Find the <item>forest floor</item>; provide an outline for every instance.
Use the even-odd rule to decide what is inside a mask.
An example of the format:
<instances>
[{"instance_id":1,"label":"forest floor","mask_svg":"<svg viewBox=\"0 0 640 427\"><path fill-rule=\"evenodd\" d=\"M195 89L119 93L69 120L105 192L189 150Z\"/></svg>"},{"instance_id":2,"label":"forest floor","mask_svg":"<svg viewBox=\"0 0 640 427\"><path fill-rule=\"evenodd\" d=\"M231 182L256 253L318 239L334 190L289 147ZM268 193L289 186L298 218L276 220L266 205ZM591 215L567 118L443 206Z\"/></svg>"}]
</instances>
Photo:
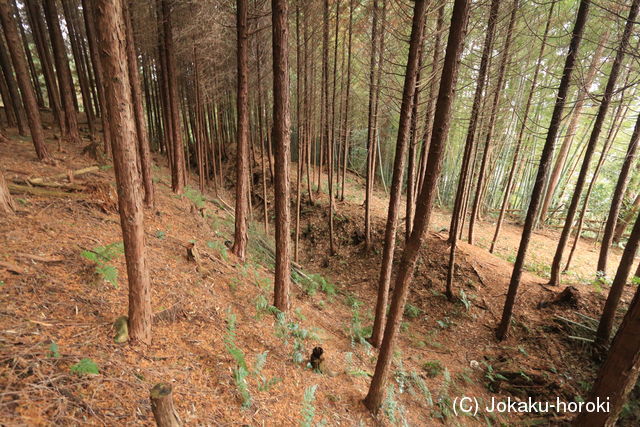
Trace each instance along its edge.
<instances>
[{"instance_id":1,"label":"forest floor","mask_svg":"<svg viewBox=\"0 0 640 427\"><path fill-rule=\"evenodd\" d=\"M377 192L373 211L374 251L362 251L362 187L358 177L349 176L345 202L337 202L335 219L337 255L328 256L328 214L326 194L312 205L305 199L301 210L300 271L292 288L292 310L288 318L272 315L272 245L259 224L252 224L248 262L242 264L226 248L233 235L231 179L218 195L197 193L195 182L183 195L173 195L164 158L155 157L156 208L145 213L147 260L152 280L153 343L146 347L114 344L113 320L127 313L126 269L121 251L116 245L99 266L81 254L103 252L106 246L122 242L113 173L107 165L74 179L75 191L53 195L65 189L48 188L49 194L13 194L18 214L0 220L0 424L97 424L112 425L153 424L148 390L160 381L172 383L177 410L187 425L291 425L325 423L329 425L435 425L492 425L500 422L561 423L571 418L564 414L510 414L480 413L475 417L453 414L452 401L464 395L483 400L533 397L544 400L584 398L597 369L585 342L568 336L589 337L607 293L585 280L564 280L578 289L577 304L537 306L556 297L564 287L548 288L535 265L547 263L554 247L555 232L535 233L528 272L524 274L509 338L498 344L494 337L512 267L508 259L519 243L519 226L506 224L496 257L483 248L494 229L490 221L478 224L478 247L462 243L455 278L457 303L448 302L443 295L447 261L447 213L437 212L419 260L395 357L393 375L380 417L374 419L362 404L375 366L375 351L365 342L372 320L387 204L383 192ZM10 144L0 144L0 156L5 177L10 184L37 177L49 177L98 164L73 145L57 151L52 132L46 131L58 166L37 163L30 140L9 132ZM584 278L593 277L593 244L584 240L578 248L573 270ZM325 374L313 373L304 362L315 345L324 347L328 368ZM186 257L189 245L194 242L201 255L198 263ZM108 281L115 267L119 275L115 285ZM261 206L256 204L255 221L261 219ZM628 289L623 297L625 307L633 291Z\"/></svg>"}]
</instances>

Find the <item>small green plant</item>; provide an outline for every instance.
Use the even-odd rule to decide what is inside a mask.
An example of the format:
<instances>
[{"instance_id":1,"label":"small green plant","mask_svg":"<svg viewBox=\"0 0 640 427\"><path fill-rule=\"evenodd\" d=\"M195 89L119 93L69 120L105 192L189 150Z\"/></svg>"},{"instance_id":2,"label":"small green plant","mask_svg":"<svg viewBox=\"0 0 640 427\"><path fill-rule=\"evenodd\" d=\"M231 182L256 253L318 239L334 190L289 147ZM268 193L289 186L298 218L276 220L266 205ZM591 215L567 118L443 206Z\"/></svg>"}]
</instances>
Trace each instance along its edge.
<instances>
[{"instance_id":1,"label":"small green plant","mask_svg":"<svg viewBox=\"0 0 640 427\"><path fill-rule=\"evenodd\" d=\"M70 367L70 371L75 374L80 376L89 375L95 375L99 374L99 370L98 366L92 359L88 358L82 358L79 362L75 364Z\"/></svg>"},{"instance_id":2,"label":"small green plant","mask_svg":"<svg viewBox=\"0 0 640 427\"><path fill-rule=\"evenodd\" d=\"M203 195L196 189L190 188L192 187L187 186L184 191L183 196L190 200L198 209L205 207L205 199Z\"/></svg>"},{"instance_id":3,"label":"small green plant","mask_svg":"<svg viewBox=\"0 0 640 427\"><path fill-rule=\"evenodd\" d=\"M59 347L55 341L52 341L49 347L49 357L56 358L62 357L59 351Z\"/></svg>"},{"instance_id":4,"label":"small green plant","mask_svg":"<svg viewBox=\"0 0 640 427\"><path fill-rule=\"evenodd\" d=\"M311 427L313 424L313 420L315 416L315 408L314 403L315 399L315 395L318 385L313 385L305 389L304 396L304 401L302 409L302 416L301 427Z\"/></svg>"},{"instance_id":5,"label":"small green plant","mask_svg":"<svg viewBox=\"0 0 640 427\"><path fill-rule=\"evenodd\" d=\"M228 261L228 252L227 248L222 242L218 241L208 241L207 244L208 247L217 251L221 258L226 262Z\"/></svg>"},{"instance_id":6,"label":"small green plant","mask_svg":"<svg viewBox=\"0 0 640 427\"><path fill-rule=\"evenodd\" d=\"M242 407L246 408L251 406L252 401L250 393L248 389L248 384L246 380L249 374L243 351L235 345L236 332L236 318L234 314L229 312L227 315L227 333L224 339L225 347L236 363L236 366L233 370L233 378L242 401Z\"/></svg>"},{"instance_id":7,"label":"small green plant","mask_svg":"<svg viewBox=\"0 0 640 427\"><path fill-rule=\"evenodd\" d=\"M272 378L268 379L262 375L262 371L266 363L267 359L268 351L264 351L263 353L259 353L254 364L253 373L258 379L258 392L267 391L271 389L274 385L282 381L282 379L277 377Z\"/></svg>"},{"instance_id":8,"label":"small green plant","mask_svg":"<svg viewBox=\"0 0 640 427\"><path fill-rule=\"evenodd\" d=\"M442 365L439 361L435 360L436 361L429 361L425 362L422 366L425 371L430 378L434 378L440 374L443 370L443 366Z\"/></svg>"},{"instance_id":9,"label":"small green plant","mask_svg":"<svg viewBox=\"0 0 640 427\"><path fill-rule=\"evenodd\" d=\"M466 294L463 289L460 289L460 300L464 306L467 312L468 311L469 311L471 307L471 302L468 298Z\"/></svg>"},{"instance_id":10,"label":"small green plant","mask_svg":"<svg viewBox=\"0 0 640 427\"><path fill-rule=\"evenodd\" d=\"M166 237L166 232L165 232L161 230L157 230L155 233L155 237L161 240L165 239Z\"/></svg>"},{"instance_id":11,"label":"small green plant","mask_svg":"<svg viewBox=\"0 0 640 427\"><path fill-rule=\"evenodd\" d=\"M356 298L356 297L351 294L348 294L345 299L345 303L349 308L354 309L358 309L362 304L363 303Z\"/></svg>"},{"instance_id":12,"label":"small green plant","mask_svg":"<svg viewBox=\"0 0 640 427\"><path fill-rule=\"evenodd\" d=\"M431 393L429 389L424 381L415 371L411 371L410 376L412 383L419 389L428 405L431 406L433 405L433 401Z\"/></svg>"},{"instance_id":13,"label":"small green plant","mask_svg":"<svg viewBox=\"0 0 640 427\"><path fill-rule=\"evenodd\" d=\"M395 398L395 386L391 384L388 386L386 395L384 401L383 399L382 408L384 413L394 425L397 421L396 412L398 409L398 404Z\"/></svg>"},{"instance_id":14,"label":"small green plant","mask_svg":"<svg viewBox=\"0 0 640 427\"><path fill-rule=\"evenodd\" d=\"M81 252L81 256L90 261L95 262L95 272L106 281L112 284L116 288L118 288L118 269L115 267L108 263L115 257L124 253L124 246L122 242L116 242L105 246L98 246L91 250L84 250Z\"/></svg>"},{"instance_id":15,"label":"small green plant","mask_svg":"<svg viewBox=\"0 0 640 427\"><path fill-rule=\"evenodd\" d=\"M372 329L371 327L364 327L361 320L360 313L358 309L352 309L352 315L351 324L349 330L349 334L351 341L352 346L357 344L361 344L366 346L370 345L366 339L368 337L371 335Z\"/></svg>"},{"instance_id":16,"label":"small green plant","mask_svg":"<svg viewBox=\"0 0 640 427\"><path fill-rule=\"evenodd\" d=\"M408 303L405 307L404 314L407 318L413 319L417 318L422 314L422 310L418 307Z\"/></svg>"}]
</instances>

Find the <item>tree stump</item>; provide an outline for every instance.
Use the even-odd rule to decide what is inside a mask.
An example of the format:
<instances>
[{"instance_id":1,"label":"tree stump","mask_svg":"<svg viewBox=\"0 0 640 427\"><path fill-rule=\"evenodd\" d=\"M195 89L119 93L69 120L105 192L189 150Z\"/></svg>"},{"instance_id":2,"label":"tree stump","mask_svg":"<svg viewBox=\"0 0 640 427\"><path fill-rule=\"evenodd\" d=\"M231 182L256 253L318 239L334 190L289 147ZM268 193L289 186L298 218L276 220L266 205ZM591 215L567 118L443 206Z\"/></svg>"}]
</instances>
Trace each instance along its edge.
<instances>
[{"instance_id":1,"label":"tree stump","mask_svg":"<svg viewBox=\"0 0 640 427\"><path fill-rule=\"evenodd\" d=\"M174 407L172 397L172 385L165 383L157 383L150 391L151 405L155 420L158 427L180 427L182 423Z\"/></svg>"}]
</instances>

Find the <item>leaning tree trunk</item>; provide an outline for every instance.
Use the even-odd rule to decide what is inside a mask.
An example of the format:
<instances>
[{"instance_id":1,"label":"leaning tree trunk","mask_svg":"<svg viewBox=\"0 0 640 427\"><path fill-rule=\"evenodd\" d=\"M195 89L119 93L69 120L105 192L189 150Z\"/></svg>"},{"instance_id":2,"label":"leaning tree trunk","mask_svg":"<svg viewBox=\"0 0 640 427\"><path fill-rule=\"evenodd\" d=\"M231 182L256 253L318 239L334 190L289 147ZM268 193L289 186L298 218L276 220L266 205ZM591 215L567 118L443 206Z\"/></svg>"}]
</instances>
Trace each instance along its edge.
<instances>
[{"instance_id":1,"label":"leaning tree trunk","mask_svg":"<svg viewBox=\"0 0 640 427\"><path fill-rule=\"evenodd\" d=\"M409 50L404 83L403 94L398 129L392 183L391 194L385 231L385 238L382 262L378 283L378 291L375 317L372 334L369 341L375 348L381 344L385 325L389 287L391 279L393 257L395 248L397 225L400 208L405 159L407 150L407 141L410 136L411 118L418 71L418 66L426 8L426 0L417 0L415 4Z\"/></svg>"},{"instance_id":2,"label":"leaning tree trunk","mask_svg":"<svg viewBox=\"0 0 640 427\"><path fill-rule=\"evenodd\" d=\"M365 222L364 226L365 242L365 248L371 249L371 217L370 208L373 186L373 181L372 166L374 151L374 129L375 123L374 110L376 91L375 69L376 67L376 52L378 45L378 0L373 0L372 38L369 75L369 95L368 116L367 139L367 160L366 167L367 169L365 191Z\"/></svg>"},{"instance_id":3,"label":"leaning tree trunk","mask_svg":"<svg viewBox=\"0 0 640 427\"><path fill-rule=\"evenodd\" d=\"M597 270L606 274L608 255L609 249L612 243L617 220L625 191L628 183L631 167L635 160L640 138L640 114L637 119L629 145L620 171L618 176L618 180L615 188L603 235L599 256Z\"/></svg>"},{"instance_id":4,"label":"leaning tree trunk","mask_svg":"<svg viewBox=\"0 0 640 427\"><path fill-rule=\"evenodd\" d=\"M435 110L432 138L429 150L427 169L424 183L418 198L412 234L406 245L400 261L387 323L372 382L364 402L370 411L377 413L383 400L387 379L391 370L395 343L398 334L411 279L415 269L416 262L425 232L428 228L436 191L436 186L440 173L443 156L451 119L451 105L453 101L455 85L470 3L468 0L455 0L453 8L449 36L443 68L438 98Z\"/></svg>"},{"instance_id":5,"label":"leaning tree trunk","mask_svg":"<svg viewBox=\"0 0 640 427\"><path fill-rule=\"evenodd\" d=\"M540 213L539 223L542 224L546 221L548 209L551 203L557 185L560 179L561 172L563 167L570 147L576 132L582 109L589 93L589 91L599 67L603 51L609 36L608 30L603 35L593 56L583 83L578 89L578 96L568 125L554 165L544 197Z\"/></svg>"},{"instance_id":6,"label":"leaning tree trunk","mask_svg":"<svg viewBox=\"0 0 640 427\"><path fill-rule=\"evenodd\" d=\"M0 67L2 71L8 92L8 99L5 100L4 108L7 113L7 117L8 119L11 113L11 117L16 119L19 134L22 136L26 136L26 130L27 126L24 115L18 85L14 76L9 57L0 37ZM16 34L20 43L19 35L16 33Z\"/></svg>"},{"instance_id":7,"label":"leaning tree trunk","mask_svg":"<svg viewBox=\"0 0 640 427\"><path fill-rule=\"evenodd\" d=\"M632 220L633 220L640 209L640 191L635 197L633 202L624 215L617 224L613 236L613 243L619 243L622 238L627 227ZM637 169L640 169L640 162L639 164Z\"/></svg>"},{"instance_id":8,"label":"leaning tree trunk","mask_svg":"<svg viewBox=\"0 0 640 427\"><path fill-rule=\"evenodd\" d=\"M609 77L590 137L585 153L585 155L578 178L576 182L574 193L569 207L567 213L565 222L551 267L551 275L549 283L556 286L560 283L561 265L565 247L568 240L578 206L586 180L592 156L593 156L610 103L612 95L613 96L619 72L632 33L634 21L638 14L638 10L640 6L640 0L634 0L631 6L623 34L617 50L616 56L613 63Z\"/></svg>"},{"instance_id":9,"label":"leaning tree trunk","mask_svg":"<svg viewBox=\"0 0 640 427\"><path fill-rule=\"evenodd\" d=\"M574 66L588 14L590 4L590 0L581 0L572 34L571 40L565 63L559 88L546 139L540 159L539 166L531 196L522 235L509 286L501 320L496 333L497 338L501 340L505 338L509 328L526 254L540 203L547 173L549 169L555 142L559 129Z\"/></svg>"},{"instance_id":10,"label":"leaning tree trunk","mask_svg":"<svg viewBox=\"0 0 640 427\"><path fill-rule=\"evenodd\" d=\"M472 164L471 158L474 147L474 141L480 108L482 101L489 59L492 47L500 1L498 0L492 0L490 8L488 21L481 61L477 79L476 86L466 138L460 176L458 183L451 219L449 234L450 251L446 287L446 295L450 301L453 297L452 284L455 266L456 248L460 223L466 209L463 209L465 189Z\"/></svg>"},{"instance_id":11,"label":"leaning tree trunk","mask_svg":"<svg viewBox=\"0 0 640 427\"><path fill-rule=\"evenodd\" d=\"M59 87L65 119L65 137L71 142L77 144L81 142L74 95L75 91L64 40L62 34L55 0L44 0L44 9L49 29Z\"/></svg>"},{"instance_id":12,"label":"leaning tree trunk","mask_svg":"<svg viewBox=\"0 0 640 427\"><path fill-rule=\"evenodd\" d=\"M95 10L96 26L100 47L101 59L105 74L110 77L105 80L105 93L111 130L111 139L114 169L118 191L118 201L129 285L128 329L132 340L147 343L151 343L151 287L146 260L144 233L144 213L140 191L141 186L137 169L136 131L130 85L125 42L125 27L122 2L127 0L95 0Z\"/></svg>"},{"instance_id":13,"label":"leaning tree trunk","mask_svg":"<svg viewBox=\"0 0 640 427\"><path fill-rule=\"evenodd\" d=\"M123 8L126 36L126 48L131 86L132 99L135 119L137 140L138 153L141 169L140 171L144 190L144 203L145 207L150 208L154 206L154 185L152 179L152 163L147 126L144 115L144 110L137 57L132 21L132 17L128 7L127 0L123 0Z\"/></svg>"},{"instance_id":14,"label":"leaning tree trunk","mask_svg":"<svg viewBox=\"0 0 640 427\"><path fill-rule=\"evenodd\" d=\"M275 226L276 254L276 262L274 286L274 305L280 310L284 312L288 311L290 304L289 299L290 277L290 208L289 204L290 190L289 173L290 139L289 79L288 60L288 9L287 0L272 0L272 15L273 73L273 125L272 138L275 149L275 206L276 222Z\"/></svg>"},{"instance_id":15,"label":"leaning tree trunk","mask_svg":"<svg viewBox=\"0 0 640 427\"><path fill-rule=\"evenodd\" d=\"M485 173L490 147L492 141L496 118L498 111L499 102L502 91L503 84L511 43L512 36L518 5L518 0L514 3L507 31L506 39L504 45L501 55L497 80L488 123L486 134L483 154L478 175L477 184L468 227L468 240L469 244L474 244L474 230L475 222L479 214L482 197L482 191L485 180Z\"/></svg>"},{"instance_id":16,"label":"leaning tree trunk","mask_svg":"<svg viewBox=\"0 0 640 427\"><path fill-rule=\"evenodd\" d=\"M249 176L248 164L249 160L249 122L248 99L248 45L247 24L248 0L237 0L237 7L237 114L237 123L236 178L235 224L234 241L232 252L243 261L246 255L246 248L248 237L247 224L249 189L248 190Z\"/></svg>"},{"instance_id":17,"label":"leaning tree trunk","mask_svg":"<svg viewBox=\"0 0 640 427\"><path fill-rule=\"evenodd\" d=\"M177 69L173 38L171 11L169 0L161 0L162 6L162 16L164 40L163 48L164 52L166 68L166 88L168 119L170 122L172 149L172 189L174 193L182 193L185 183L185 177L186 173L185 168L184 151L181 128L177 78Z\"/></svg>"},{"instance_id":18,"label":"leaning tree trunk","mask_svg":"<svg viewBox=\"0 0 640 427\"><path fill-rule=\"evenodd\" d=\"M31 134L38 160L48 163L54 162L47 150L36 97L30 81L24 53L20 40L15 20L12 14L10 6L7 0L0 0L0 22L2 26L7 43L8 50L16 72L17 84L20 90L22 97L22 101L25 108Z\"/></svg>"},{"instance_id":19,"label":"leaning tree trunk","mask_svg":"<svg viewBox=\"0 0 640 427\"><path fill-rule=\"evenodd\" d=\"M631 390L636 384L640 370L640 341L638 337L640 333L640 289L637 289L626 314L613 340L606 359L599 372L588 401L593 402L598 400L610 403L609 411L601 411L588 413L582 412L574 421L575 426L613 426ZM634 227L632 234L634 248L626 247L614 283L617 287L616 294L618 299L632 266L633 260L640 236L640 216ZM613 284L599 325L596 343L606 343L617 304L609 304L614 289ZM605 313L608 317L605 322Z\"/></svg>"},{"instance_id":20,"label":"leaning tree trunk","mask_svg":"<svg viewBox=\"0 0 640 427\"><path fill-rule=\"evenodd\" d=\"M489 252L493 254L498 239L506 211L512 191L513 183L520 153L522 146L524 133L527 123L531 105L543 59L550 27L551 20L554 8L555 2L552 2L548 14L544 33L530 89L528 95L523 116L515 145L514 153L510 170L504 192L500 211Z\"/></svg>"}]
</instances>

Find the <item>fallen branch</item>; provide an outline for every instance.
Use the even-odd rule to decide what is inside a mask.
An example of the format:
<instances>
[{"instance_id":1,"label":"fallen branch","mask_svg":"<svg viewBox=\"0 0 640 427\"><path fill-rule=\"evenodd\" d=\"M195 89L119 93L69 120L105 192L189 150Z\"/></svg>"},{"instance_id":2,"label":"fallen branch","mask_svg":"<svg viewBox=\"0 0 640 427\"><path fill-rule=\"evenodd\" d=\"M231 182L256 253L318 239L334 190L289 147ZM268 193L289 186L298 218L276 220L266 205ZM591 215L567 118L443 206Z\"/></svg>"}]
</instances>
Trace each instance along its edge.
<instances>
[{"instance_id":1,"label":"fallen branch","mask_svg":"<svg viewBox=\"0 0 640 427\"><path fill-rule=\"evenodd\" d=\"M29 194L37 196L50 197L71 198L80 200L85 198L84 194L52 190L36 187L31 187L26 185L8 184L8 187L11 193L16 194Z\"/></svg>"},{"instance_id":2,"label":"fallen branch","mask_svg":"<svg viewBox=\"0 0 640 427\"><path fill-rule=\"evenodd\" d=\"M51 181L59 179L67 178L71 177L71 178L82 175L99 171L100 170L99 166L92 166L73 171L69 171L64 173L59 174L46 178L46 181ZM41 178L33 178L27 180L30 184L35 185L41 184L45 182L45 178L39 177Z\"/></svg>"},{"instance_id":3,"label":"fallen branch","mask_svg":"<svg viewBox=\"0 0 640 427\"><path fill-rule=\"evenodd\" d=\"M48 263L52 263L61 262L65 260L65 258L60 256L41 256L29 254L19 252L15 255L22 258L26 258L34 261Z\"/></svg>"},{"instance_id":4,"label":"fallen branch","mask_svg":"<svg viewBox=\"0 0 640 427\"><path fill-rule=\"evenodd\" d=\"M16 274L25 274L26 272L25 270L20 267L19 267L14 264L9 263L0 261L0 268L3 268L7 270Z\"/></svg>"}]
</instances>

